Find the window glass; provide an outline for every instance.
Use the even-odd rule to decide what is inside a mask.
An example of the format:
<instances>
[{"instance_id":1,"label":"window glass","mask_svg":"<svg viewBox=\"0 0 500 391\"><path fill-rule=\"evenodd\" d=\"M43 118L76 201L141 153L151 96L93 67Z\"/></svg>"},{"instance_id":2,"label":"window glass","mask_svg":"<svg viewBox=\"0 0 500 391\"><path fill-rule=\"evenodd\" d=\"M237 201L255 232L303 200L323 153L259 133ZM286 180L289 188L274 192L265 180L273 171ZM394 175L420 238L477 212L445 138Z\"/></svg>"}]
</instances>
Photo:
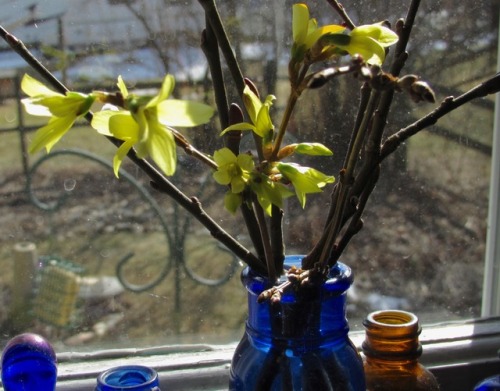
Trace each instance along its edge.
<instances>
[{"instance_id":1,"label":"window glass","mask_svg":"<svg viewBox=\"0 0 500 391\"><path fill-rule=\"evenodd\" d=\"M123 161L125 172L116 180L111 166L116 148L82 121L50 153L26 154L34 130L45 122L24 114L18 103L20 78L28 69L25 63L2 42L0 54L0 171L0 263L0 321L3 340L28 329L46 336L61 350L72 350L179 343L220 343L238 340L242 332L246 315L246 294L238 279L243 264L211 237L210 233L163 193L151 188L148 178L131 162ZM350 243L341 259L353 268L356 282L350 291L348 314L352 329L359 328L367 312L393 307L414 312L425 322L466 319L480 316L488 208L494 100L492 96L468 104L410 140L383 164L382 175L368 205L362 230ZM175 97L214 104L206 60L199 46L205 19L202 7L194 0L174 1L146 0L43 1L0 1L0 22L7 30L25 42L31 52L72 89L113 91L119 74L131 89L155 94L166 71L176 77ZM387 123L388 136L429 112L448 95L458 96L496 71L499 4L492 0L461 2L441 0L422 4L414 27L405 74L417 74L435 90L437 104L415 103L404 94L398 94ZM291 44L291 0L246 2L222 1L218 7L245 76L254 81L263 95L276 94L272 117L282 117L288 91L287 68ZM305 92L292 119L288 142L322 141L335 152L333 158L312 158L313 166L338 177L358 103L361 82L349 76L333 80L319 90ZM211 171L179 151L179 170L171 181L199 200L216 221L249 248L252 244L241 221L223 209L224 189L213 181ZM309 196L305 212L292 197L285 205L285 231L288 254L306 254L321 234L330 192L328 188L322 193ZM354 24L367 24L387 20L394 26L398 18L404 18L409 1L357 1L345 6ZM199 149L208 153L221 145L217 120L184 133ZM310 13L321 25L342 22L327 1L309 3ZM252 149L252 140L246 135L241 148ZM228 94L235 99L234 89L228 76Z\"/></svg>"}]
</instances>

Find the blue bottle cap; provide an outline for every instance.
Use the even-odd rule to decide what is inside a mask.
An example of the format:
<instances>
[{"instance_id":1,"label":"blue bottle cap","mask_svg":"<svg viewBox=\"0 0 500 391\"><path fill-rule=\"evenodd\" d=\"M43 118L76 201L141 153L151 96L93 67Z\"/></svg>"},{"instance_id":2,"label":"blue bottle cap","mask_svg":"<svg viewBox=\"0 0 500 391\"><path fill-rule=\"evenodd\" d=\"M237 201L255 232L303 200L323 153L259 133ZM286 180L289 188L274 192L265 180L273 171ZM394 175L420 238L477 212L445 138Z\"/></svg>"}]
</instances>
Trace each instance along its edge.
<instances>
[{"instance_id":1,"label":"blue bottle cap","mask_svg":"<svg viewBox=\"0 0 500 391\"><path fill-rule=\"evenodd\" d=\"M56 355L52 347L48 341L39 335L30 333L25 333L12 338L7 344L2 354L1 362L2 374L1 372L2 383L5 391L36 391L40 390L53 391L55 388L57 377L57 360Z\"/></svg>"}]
</instances>

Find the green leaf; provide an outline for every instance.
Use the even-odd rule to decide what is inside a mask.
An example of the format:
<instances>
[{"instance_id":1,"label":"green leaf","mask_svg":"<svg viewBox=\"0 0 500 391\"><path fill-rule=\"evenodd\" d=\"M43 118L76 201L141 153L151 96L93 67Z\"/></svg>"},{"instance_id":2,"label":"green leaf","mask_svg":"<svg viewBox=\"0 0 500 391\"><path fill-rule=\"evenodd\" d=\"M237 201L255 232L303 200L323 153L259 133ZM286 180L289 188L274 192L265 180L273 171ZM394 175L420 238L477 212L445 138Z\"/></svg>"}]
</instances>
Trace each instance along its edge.
<instances>
[{"instance_id":1,"label":"green leaf","mask_svg":"<svg viewBox=\"0 0 500 391\"><path fill-rule=\"evenodd\" d=\"M349 45L338 45L342 48L347 51L352 55L358 54L362 56L365 61L372 64L382 64L385 58L385 50L384 48L393 44L398 41L398 36L392 31L379 23L377 24L365 25L359 26L352 30L349 34L351 38Z\"/></svg>"},{"instance_id":2,"label":"green leaf","mask_svg":"<svg viewBox=\"0 0 500 391\"><path fill-rule=\"evenodd\" d=\"M315 20L311 20L314 21L309 28L309 33L306 40L306 48L312 48L323 36L333 34L339 34L345 30L345 27L338 25L329 25L323 26L318 28L316 24ZM319 42L323 47L322 42Z\"/></svg>"},{"instance_id":3,"label":"green leaf","mask_svg":"<svg viewBox=\"0 0 500 391\"><path fill-rule=\"evenodd\" d=\"M235 124L231 125L225 129L220 133L220 137L230 131L236 130L237 131L244 131L248 130L256 132L256 127L252 124L245 122Z\"/></svg>"},{"instance_id":4,"label":"green leaf","mask_svg":"<svg viewBox=\"0 0 500 391\"><path fill-rule=\"evenodd\" d=\"M297 153L305 155L316 156L332 156L333 152L328 148L322 144L320 143L299 143L301 144L296 144L295 151Z\"/></svg>"},{"instance_id":5,"label":"green leaf","mask_svg":"<svg viewBox=\"0 0 500 391\"><path fill-rule=\"evenodd\" d=\"M346 50L352 56L359 55L368 63L377 65L381 65L385 59L385 50L383 46L374 39L370 37L360 35L352 37L351 42L348 46L342 48Z\"/></svg>"},{"instance_id":6,"label":"green leaf","mask_svg":"<svg viewBox=\"0 0 500 391\"><path fill-rule=\"evenodd\" d=\"M321 189L328 183L334 183L334 177L326 175L315 169L298 165L294 163L279 163L276 167L284 177L288 179L293 185L300 203L302 207L305 207L306 199L306 194L313 193L317 193L322 191Z\"/></svg>"},{"instance_id":7,"label":"green leaf","mask_svg":"<svg viewBox=\"0 0 500 391\"><path fill-rule=\"evenodd\" d=\"M373 24L359 26L352 30L350 34L352 36L367 36L372 38L376 40L380 44L384 47L392 45L398 41L398 35L393 31L387 27L383 26L383 22Z\"/></svg>"},{"instance_id":8,"label":"green leaf","mask_svg":"<svg viewBox=\"0 0 500 391\"><path fill-rule=\"evenodd\" d=\"M274 130L274 126L270 117L269 109L270 111L270 105L264 104L261 108L257 116L255 124L255 128L254 132L259 136L263 138L268 137L270 131Z\"/></svg>"},{"instance_id":9,"label":"green leaf","mask_svg":"<svg viewBox=\"0 0 500 391\"><path fill-rule=\"evenodd\" d=\"M256 94L246 85L245 85L243 93L243 98L244 104L250 119L253 124L256 124L257 120L257 116L261 109L262 103Z\"/></svg>"},{"instance_id":10,"label":"green leaf","mask_svg":"<svg viewBox=\"0 0 500 391\"><path fill-rule=\"evenodd\" d=\"M272 206L273 204L282 209L283 199L289 197L294 194L285 186L281 183L272 181L265 174L257 174L253 176L251 183L251 189L257 196L258 201L262 208L268 215L272 215Z\"/></svg>"}]
</instances>

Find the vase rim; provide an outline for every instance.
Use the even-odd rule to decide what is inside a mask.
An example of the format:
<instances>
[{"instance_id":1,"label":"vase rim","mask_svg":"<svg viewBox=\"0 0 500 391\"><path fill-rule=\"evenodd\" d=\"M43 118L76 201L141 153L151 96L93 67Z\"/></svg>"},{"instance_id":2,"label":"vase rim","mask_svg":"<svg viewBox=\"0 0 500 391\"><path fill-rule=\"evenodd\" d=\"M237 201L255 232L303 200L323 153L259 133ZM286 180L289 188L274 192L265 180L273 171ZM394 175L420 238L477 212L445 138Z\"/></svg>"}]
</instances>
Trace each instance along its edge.
<instances>
[{"instance_id":1,"label":"vase rim","mask_svg":"<svg viewBox=\"0 0 500 391\"><path fill-rule=\"evenodd\" d=\"M354 280L354 276L351 268L342 262L336 262L336 264L330 268L327 278L322 285L323 289L326 291L339 293L344 292L350 287ZM247 266L242 272L241 277L243 284L250 290L258 294L264 290L270 288L274 284L271 284L267 277L255 271ZM284 269L286 270L293 266L300 267L304 255L290 255L285 257ZM278 284L287 281L286 273L277 281Z\"/></svg>"},{"instance_id":2,"label":"vase rim","mask_svg":"<svg viewBox=\"0 0 500 391\"><path fill-rule=\"evenodd\" d=\"M421 332L421 328L419 322L418 317L413 313L401 310L378 310L367 315L363 322L367 335L376 336L380 336L384 338L396 339L403 338L418 338Z\"/></svg>"},{"instance_id":3,"label":"vase rim","mask_svg":"<svg viewBox=\"0 0 500 391\"><path fill-rule=\"evenodd\" d=\"M401 310L380 310L369 313L366 320L373 324L389 328L394 328L409 327L413 326L418 325L418 317L413 313Z\"/></svg>"}]
</instances>

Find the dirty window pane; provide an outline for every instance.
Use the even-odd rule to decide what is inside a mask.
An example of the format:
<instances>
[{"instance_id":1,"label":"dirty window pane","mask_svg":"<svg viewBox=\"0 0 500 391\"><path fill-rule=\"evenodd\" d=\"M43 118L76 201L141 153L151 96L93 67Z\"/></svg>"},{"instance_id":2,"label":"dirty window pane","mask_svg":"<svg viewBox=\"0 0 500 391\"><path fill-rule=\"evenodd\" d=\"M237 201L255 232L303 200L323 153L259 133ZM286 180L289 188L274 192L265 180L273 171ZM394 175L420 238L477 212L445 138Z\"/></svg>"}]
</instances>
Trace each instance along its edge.
<instances>
[{"instance_id":1,"label":"dirty window pane","mask_svg":"<svg viewBox=\"0 0 500 391\"><path fill-rule=\"evenodd\" d=\"M239 339L246 315L246 296L238 277L243 265L215 241L205 229L168 198L150 187L149 181L131 162L124 161L125 173L117 181L111 168L115 147L94 132L83 120L50 154L27 155L26 150L40 119L19 113L19 78L26 70L26 64L2 43L0 54L0 170L0 260L4 269L0 279L0 318L3 340L27 329L49 337L59 350L201 342L227 342ZM491 156L494 98L484 98L460 110L414 138L384 164L383 173L367 209L364 228L350 244L341 260L352 267L357 278L350 293L348 314L352 328L359 328L368 311L397 307L415 312L424 322L474 318L480 316ZM198 45L205 20L201 6L195 1L40 1L0 1L0 23L23 41L41 61L72 89L114 89L117 75L122 75L130 87L143 92L155 92L165 72L176 75L176 96L213 103L206 61ZM423 4L415 26L405 73L416 73L433 86L438 103L449 95L459 95L496 71L498 4L492 0L458 2L444 1ZM233 0L220 2L220 10L245 75L254 81L262 92L277 95L273 116L282 116L287 88L287 64L291 41L291 0L238 2ZM316 92L306 93L293 120L290 142L322 139L335 153L327 165L319 158L316 165L323 171L338 176L358 102L359 82L345 77ZM179 171L172 181L197 197L220 224L247 246L251 244L243 226L224 210L222 199L226 190L214 184L209 171L181 153ZM319 237L329 190L309 198L307 213L292 199L285 205L287 253L306 253ZM405 15L408 1L356 1L347 9L356 25L388 19L392 24ZM399 93L386 130L391 134L433 109L433 104L415 104ZM217 129L205 127L186 134L204 152L221 145ZM320 24L341 22L326 2L311 2L310 9ZM243 139L243 147L250 148L251 140Z\"/></svg>"}]
</instances>

